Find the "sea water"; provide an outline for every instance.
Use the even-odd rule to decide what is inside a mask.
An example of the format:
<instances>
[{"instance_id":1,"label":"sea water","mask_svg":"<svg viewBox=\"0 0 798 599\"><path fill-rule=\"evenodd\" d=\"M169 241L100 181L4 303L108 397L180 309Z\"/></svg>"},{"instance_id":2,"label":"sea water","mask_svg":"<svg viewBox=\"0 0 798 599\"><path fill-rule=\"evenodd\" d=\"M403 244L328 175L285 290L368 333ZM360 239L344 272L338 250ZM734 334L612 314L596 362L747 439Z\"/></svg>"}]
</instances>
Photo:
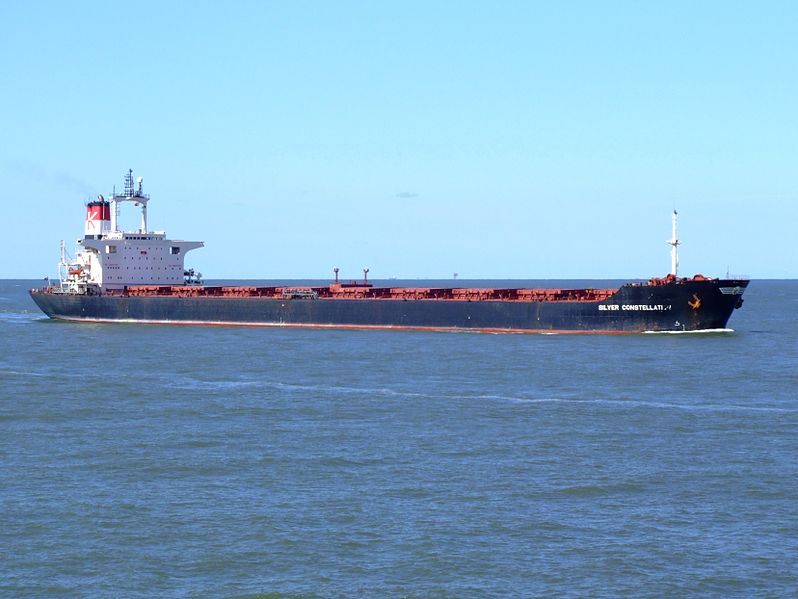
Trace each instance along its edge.
<instances>
[{"instance_id":1,"label":"sea water","mask_svg":"<svg viewBox=\"0 0 798 599\"><path fill-rule=\"evenodd\" d=\"M259 597L796 596L798 582L798 281L753 281L729 324L734 332L691 335L545 335L281 329L63 323L46 319L26 294L36 282L0 281L0 596Z\"/></svg>"}]
</instances>

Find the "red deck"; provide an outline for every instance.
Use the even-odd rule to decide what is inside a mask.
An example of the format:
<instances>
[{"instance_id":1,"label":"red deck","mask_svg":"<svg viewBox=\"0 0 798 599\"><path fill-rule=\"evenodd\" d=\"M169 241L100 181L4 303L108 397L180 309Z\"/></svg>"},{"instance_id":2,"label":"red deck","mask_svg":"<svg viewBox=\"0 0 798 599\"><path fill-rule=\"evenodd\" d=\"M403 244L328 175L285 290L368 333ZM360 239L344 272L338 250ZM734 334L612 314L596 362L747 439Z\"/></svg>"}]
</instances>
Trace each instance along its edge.
<instances>
[{"instance_id":1,"label":"red deck","mask_svg":"<svg viewBox=\"0 0 798 599\"><path fill-rule=\"evenodd\" d=\"M442 288L376 287L369 283L336 283L325 286L218 286L184 285L165 286L151 285L132 285L122 289L107 289L102 291L103 295L137 297L227 297L236 298L257 297L279 299L314 299L319 298L336 299L411 300L524 302L594 302L607 300L617 292L618 288L602 289L584 288ZM646 285L653 287L699 281L717 280L697 274L692 277L680 278L670 274L661 278L653 277L645 283L635 282L627 285L636 286ZM54 292L61 288L51 285L39 291Z\"/></svg>"},{"instance_id":2,"label":"red deck","mask_svg":"<svg viewBox=\"0 0 798 599\"><path fill-rule=\"evenodd\" d=\"M585 302L606 300L615 293L618 289L542 289L492 288L403 288L376 287L360 284L334 284L322 287L298 286L130 286L125 290L106 290L104 294L137 297L143 296L198 297L249 297L282 298L367 299L404 300L471 301L516 301L520 302L553 301Z\"/></svg>"}]
</instances>

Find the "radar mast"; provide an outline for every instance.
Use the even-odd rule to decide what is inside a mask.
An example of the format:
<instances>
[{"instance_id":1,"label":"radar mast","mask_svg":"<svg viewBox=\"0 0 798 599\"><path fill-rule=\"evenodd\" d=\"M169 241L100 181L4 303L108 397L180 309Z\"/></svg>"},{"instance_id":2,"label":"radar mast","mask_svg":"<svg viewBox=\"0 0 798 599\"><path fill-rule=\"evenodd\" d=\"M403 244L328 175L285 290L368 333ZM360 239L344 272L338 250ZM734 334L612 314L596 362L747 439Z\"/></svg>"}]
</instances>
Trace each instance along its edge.
<instances>
[{"instance_id":1,"label":"radar mast","mask_svg":"<svg viewBox=\"0 0 798 599\"><path fill-rule=\"evenodd\" d=\"M111 198L112 207L111 212L111 230L118 233L118 202L134 202L134 205L141 206L141 226L139 232L145 234L148 232L147 219L147 204L150 199L148 195L143 194L142 185L143 180L141 176L136 179L138 185L138 189L135 188L132 168L129 170L125 177L125 185L123 194L117 194L114 192Z\"/></svg>"}]
</instances>

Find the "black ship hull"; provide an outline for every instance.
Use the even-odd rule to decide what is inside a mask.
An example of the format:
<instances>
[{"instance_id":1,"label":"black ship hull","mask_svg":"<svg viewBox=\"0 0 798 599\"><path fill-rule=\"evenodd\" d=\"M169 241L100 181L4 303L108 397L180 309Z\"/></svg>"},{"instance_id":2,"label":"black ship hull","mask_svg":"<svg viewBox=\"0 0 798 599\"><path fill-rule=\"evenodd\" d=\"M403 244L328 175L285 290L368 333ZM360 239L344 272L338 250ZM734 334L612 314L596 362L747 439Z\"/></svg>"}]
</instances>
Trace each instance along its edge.
<instances>
[{"instance_id":1,"label":"black ship hull","mask_svg":"<svg viewBox=\"0 0 798 599\"><path fill-rule=\"evenodd\" d=\"M498 332L536 332L619 333L724 330L733 311L742 304L742 293L748 284L748 280L680 280L664 284L625 284L609 297L600 301L474 301L419 299L354 299L307 297L210 297L133 296L122 294L75 294L42 290L31 290L32 299L50 318L74 321L263 326L291 327L463 330Z\"/></svg>"}]
</instances>

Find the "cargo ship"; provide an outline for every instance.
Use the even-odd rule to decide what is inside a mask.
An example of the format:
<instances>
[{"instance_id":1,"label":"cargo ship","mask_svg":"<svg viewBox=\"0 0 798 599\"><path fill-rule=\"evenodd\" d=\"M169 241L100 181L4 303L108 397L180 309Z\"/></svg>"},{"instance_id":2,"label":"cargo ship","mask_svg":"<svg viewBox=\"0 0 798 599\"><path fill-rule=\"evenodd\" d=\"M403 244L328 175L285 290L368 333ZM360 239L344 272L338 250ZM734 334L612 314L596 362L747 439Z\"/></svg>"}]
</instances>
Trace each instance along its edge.
<instances>
[{"instance_id":1,"label":"cargo ship","mask_svg":"<svg viewBox=\"0 0 798 599\"><path fill-rule=\"evenodd\" d=\"M31 297L45 314L54 319L83 322L128 322L166 324L377 329L409 329L451 331L546 333L618 333L724 331L733 311L742 306L742 296L749 282L743 278L678 277L677 213L672 216L671 271L667 276L607 289L579 288L388 287L372 285L365 268L362 281L342 282L335 267L333 281L323 286L207 286L193 269L185 269L185 254L204 246L204 242L167 239L166 232L149 230L147 210L150 197L142 192L142 179L127 173L123 192L87 202L83 237L77 240L79 248L74 259L68 256L62 240L58 283L30 290ZM121 205L134 204L142 211L139 230L123 231L118 224Z\"/></svg>"}]
</instances>

